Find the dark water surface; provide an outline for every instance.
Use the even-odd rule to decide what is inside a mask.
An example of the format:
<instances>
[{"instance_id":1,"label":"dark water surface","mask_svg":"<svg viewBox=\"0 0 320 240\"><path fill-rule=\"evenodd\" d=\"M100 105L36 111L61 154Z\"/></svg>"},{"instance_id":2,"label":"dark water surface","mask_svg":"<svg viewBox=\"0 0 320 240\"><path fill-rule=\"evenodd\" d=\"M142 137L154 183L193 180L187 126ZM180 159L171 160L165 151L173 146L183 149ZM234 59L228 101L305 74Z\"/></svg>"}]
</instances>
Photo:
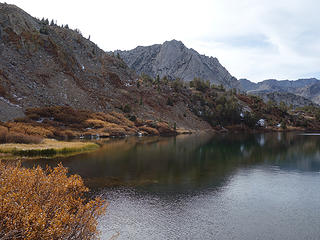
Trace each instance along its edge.
<instances>
[{"instance_id":1,"label":"dark water surface","mask_svg":"<svg viewBox=\"0 0 320 240\"><path fill-rule=\"evenodd\" d=\"M174 138L130 138L110 141L96 152L64 159L64 165L70 168L71 172L79 174L85 179L87 185L98 194L102 194L110 203L106 215L101 218L99 224L102 239L108 239L115 234L119 234L118 239L238 239L242 240L259 239L288 239L292 240L313 239L320 240L320 135L304 135L296 133L268 133L268 134L212 136L181 136ZM42 160L42 164L55 165L59 160ZM24 165L31 165L40 162L28 162Z\"/></svg>"}]
</instances>

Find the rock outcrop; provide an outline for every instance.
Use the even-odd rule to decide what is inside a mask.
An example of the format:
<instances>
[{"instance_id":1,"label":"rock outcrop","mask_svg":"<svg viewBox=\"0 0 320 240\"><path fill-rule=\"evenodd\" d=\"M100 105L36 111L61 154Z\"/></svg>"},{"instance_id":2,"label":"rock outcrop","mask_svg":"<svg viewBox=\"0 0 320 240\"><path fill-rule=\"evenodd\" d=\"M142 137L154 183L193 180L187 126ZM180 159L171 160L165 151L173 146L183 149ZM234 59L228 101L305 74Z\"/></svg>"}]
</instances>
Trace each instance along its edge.
<instances>
[{"instance_id":1,"label":"rock outcrop","mask_svg":"<svg viewBox=\"0 0 320 240\"><path fill-rule=\"evenodd\" d=\"M166 76L170 79L174 79L179 78L185 81L190 81L197 77L201 78L204 80L208 80L212 83L218 85L222 84L227 89L238 87L238 82L219 62L217 58L209 57L202 55L192 49L188 49L181 41L174 40L170 41L167 41L162 44L158 44L144 47L140 46L132 50L126 51L115 51L115 54L119 54L122 59L127 63L129 67L135 70L139 74L144 73L154 78L158 75L162 78L162 77Z\"/></svg>"}]
</instances>

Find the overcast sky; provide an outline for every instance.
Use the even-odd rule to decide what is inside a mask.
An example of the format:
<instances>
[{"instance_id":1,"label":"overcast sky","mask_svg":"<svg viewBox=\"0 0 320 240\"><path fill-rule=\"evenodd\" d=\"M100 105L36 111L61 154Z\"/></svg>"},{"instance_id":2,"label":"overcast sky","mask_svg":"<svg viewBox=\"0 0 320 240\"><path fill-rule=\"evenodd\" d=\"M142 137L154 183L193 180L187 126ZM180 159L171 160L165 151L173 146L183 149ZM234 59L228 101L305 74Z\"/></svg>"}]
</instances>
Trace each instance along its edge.
<instances>
[{"instance_id":1,"label":"overcast sky","mask_svg":"<svg viewBox=\"0 0 320 240\"><path fill-rule=\"evenodd\" d=\"M139 45L143 46L155 44L174 39L182 41L188 48L192 48L205 55L217 57L222 64L237 78L247 78L255 82L270 78L283 79L294 79L310 77L320 78L320 0L191 0L163 0L159 1L145 0L92 0L88 1L76 0L8 0L5 2L15 4L29 13L33 16L40 18L44 17L57 20L59 24L68 24L73 28L79 28L85 37L91 34L91 40L98 44L101 48L108 51L117 49L126 50L134 48Z\"/></svg>"}]
</instances>

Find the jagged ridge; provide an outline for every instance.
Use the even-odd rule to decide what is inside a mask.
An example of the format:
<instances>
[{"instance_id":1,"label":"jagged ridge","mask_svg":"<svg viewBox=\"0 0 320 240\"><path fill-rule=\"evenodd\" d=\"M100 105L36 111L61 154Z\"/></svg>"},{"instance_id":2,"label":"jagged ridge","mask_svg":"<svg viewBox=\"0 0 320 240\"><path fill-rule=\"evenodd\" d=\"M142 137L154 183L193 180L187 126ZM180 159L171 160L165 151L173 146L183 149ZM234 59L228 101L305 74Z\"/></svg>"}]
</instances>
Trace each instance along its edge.
<instances>
[{"instance_id":1,"label":"jagged ridge","mask_svg":"<svg viewBox=\"0 0 320 240\"><path fill-rule=\"evenodd\" d=\"M126 51L115 51L115 53L120 55L123 60L128 64L128 66L137 71L138 75L144 73L154 78L158 75L161 77L167 76L171 79L181 78L185 81L190 81L197 77L208 80L212 83L219 85L221 84L228 89L238 87L238 82L219 62L217 58L209 57L200 54L192 49L188 49L181 41L173 40L171 41L167 41L163 43L145 47L140 46L132 50Z\"/></svg>"}]
</instances>

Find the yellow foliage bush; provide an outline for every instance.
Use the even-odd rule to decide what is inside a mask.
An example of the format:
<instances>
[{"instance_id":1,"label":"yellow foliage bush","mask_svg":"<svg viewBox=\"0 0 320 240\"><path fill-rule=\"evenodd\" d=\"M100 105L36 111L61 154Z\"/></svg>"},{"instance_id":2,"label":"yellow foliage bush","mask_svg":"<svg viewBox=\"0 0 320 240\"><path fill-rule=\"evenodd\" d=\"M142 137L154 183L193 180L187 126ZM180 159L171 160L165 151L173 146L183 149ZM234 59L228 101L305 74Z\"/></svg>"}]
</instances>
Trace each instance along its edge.
<instances>
[{"instance_id":1,"label":"yellow foliage bush","mask_svg":"<svg viewBox=\"0 0 320 240\"><path fill-rule=\"evenodd\" d=\"M53 169L44 170L38 166L32 169L27 169L17 165L12 166L0 162L0 239L94 239L96 234L97 217L104 213L105 207L104 201L99 198L92 200L86 200L84 194L89 191L85 186L80 176L76 175L67 176L67 169L60 165Z\"/></svg>"}]
</instances>

